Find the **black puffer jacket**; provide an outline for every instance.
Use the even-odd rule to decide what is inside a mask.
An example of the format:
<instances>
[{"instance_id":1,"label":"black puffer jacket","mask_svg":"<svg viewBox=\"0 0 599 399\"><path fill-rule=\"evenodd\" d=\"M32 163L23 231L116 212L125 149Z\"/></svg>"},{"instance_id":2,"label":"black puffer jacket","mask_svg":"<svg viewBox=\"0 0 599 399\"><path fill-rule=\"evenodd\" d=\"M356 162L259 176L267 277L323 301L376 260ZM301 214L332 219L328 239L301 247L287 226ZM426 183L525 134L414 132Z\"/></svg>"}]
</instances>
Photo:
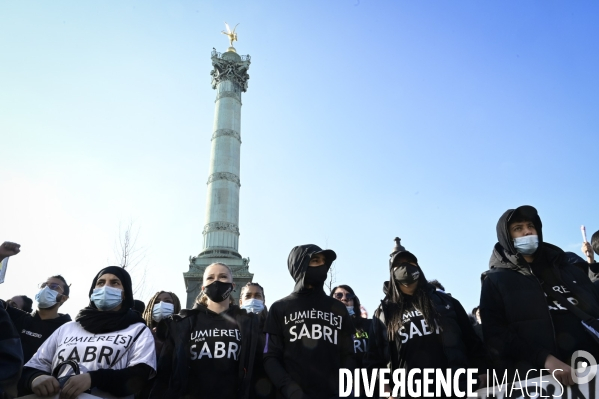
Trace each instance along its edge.
<instances>
[{"instance_id":1,"label":"black puffer jacket","mask_svg":"<svg viewBox=\"0 0 599 399\"><path fill-rule=\"evenodd\" d=\"M515 249L508 228L509 219L516 210L510 209L503 214L497 225L498 242L495 246L489 264L490 269L481 275L482 285L480 308L484 339L496 369L523 372L533 369L543 368L547 356L551 354L559 358L554 334L554 329L545 294L538 278L534 276L529 265ZM565 252L556 246L542 242L542 225L538 214L532 221L535 225L539 239L539 247L534 257L543 257L553 268L563 283L576 297L582 310L595 317L599 317L599 291L588 278L584 262L573 253Z\"/></svg>"},{"instance_id":2,"label":"black puffer jacket","mask_svg":"<svg viewBox=\"0 0 599 399\"><path fill-rule=\"evenodd\" d=\"M161 398L175 399L188 397L187 394L189 385L198 383L195 381L189 381L190 357L188 346L191 334L196 325L196 320L198 313L208 311L204 305L196 305L195 309L183 309L180 314L170 316L165 324L168 328L165 338L165 342L157 363L158 371L157 376L149 398L157 399ZM235 318L241 333L241 351L239 357L239 382L238 399L248 399L251 395L252 384L255 362L259 361L260 342L264 343L260 326L259 315L249 313L232 304L227 311L225 317L229 316Z\"/></svg>"},{"instance_id":3,"label":"black puffer jacket","mask_svg":"<svg viewBox=\"0 0 599 399\"><path fill-rule=\"evenodd\" d=\"M483 346L473 329L466 313L459 301L429 285L426 292L432 300L439 318L438 321L442 331L441 338L444 351L449 367L453 370L461 368L478 368L480 373L483 373L487 366L486 354ZM403 362L399 355L401 348L400 334L396 335L395 341L391 346L388 339L387 322L391 317L387 309L386 300L383 300L374 315L370 332L369 348L364 362L366 367L370 369L377 368L389 368L393 370L403 367Z\"/></svg>"}]
</instances>

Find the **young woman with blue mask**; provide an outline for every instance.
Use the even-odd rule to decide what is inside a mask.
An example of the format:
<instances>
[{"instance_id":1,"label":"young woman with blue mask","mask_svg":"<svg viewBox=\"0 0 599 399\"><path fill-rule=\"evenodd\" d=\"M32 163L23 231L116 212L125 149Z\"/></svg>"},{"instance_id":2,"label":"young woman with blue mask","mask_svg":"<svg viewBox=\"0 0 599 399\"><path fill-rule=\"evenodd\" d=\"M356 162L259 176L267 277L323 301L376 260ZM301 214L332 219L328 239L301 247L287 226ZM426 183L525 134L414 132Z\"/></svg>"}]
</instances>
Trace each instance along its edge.
<instances>
[{"instance_id":1,"label":"young woman with blue mask","mask_svg":"<svg viewBox=\"0 0 599 399\"><path fill-rule=\"evenodd\" d=\"M156 358L152 334L139 314L131 309L133 305L133 296L131 278L122 267L110 266L101 270L94 278L89 292L90 302L88 306L80 311L75 321L63 325L50 336L26 365L23 372L25 386L39 396L50 396L60 392L61 398L73 399L82 393L88 391L101 397L104 391L116 397L131 398L142 389L147 380L155 374ZM74 361L82 373L74 376L71 367L60 367L64 361ZM58 373L58 378L51 375L56 369ZM65 382L62 377L69 377Z\"/></svg>"}]
</instances>

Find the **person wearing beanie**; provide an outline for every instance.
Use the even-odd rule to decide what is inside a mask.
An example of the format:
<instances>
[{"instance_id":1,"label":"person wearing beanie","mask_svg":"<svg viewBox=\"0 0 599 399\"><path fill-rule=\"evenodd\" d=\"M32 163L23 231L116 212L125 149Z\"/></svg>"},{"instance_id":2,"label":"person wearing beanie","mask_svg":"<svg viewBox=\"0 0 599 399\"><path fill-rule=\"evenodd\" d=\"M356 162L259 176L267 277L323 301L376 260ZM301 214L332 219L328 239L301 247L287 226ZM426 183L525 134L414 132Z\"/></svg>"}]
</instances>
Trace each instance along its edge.
<instances>
[{"instance_id":1,"label":"person wearing beanie","mask_svg":"<svg viewBox=\"0 0 599 399\"><path fill-rule=\"evenodd\" d=\"M233 303L231 294L235 288L232 271L225 263L213 263L204 269L202 292L197 299L193 309L184 309L177 315L168 316L166 324L168 331L158 362L158 374L150 395L154 399L204 398L245 399L252 397L252 383L256 360L261 349L258 345L261 336L259 316L240 308Z\"/></svg>"},{"instance_id":2,"label":"person wearing beanie","mask_svg":"<svg viewBox=\"0 0 599 399\"><path fill-rule=\"evenodd\" d=\"M404 369L406 374L413 369L452 369L451 378L458 369L476 368L480 371L479 380L483 379L488 364L484 347L472 328L469 318L459 301L428 283L415 255L405 249L396 237L396 245L389 261L390 279L385 285L386 296L375 312L373 319L368 350L364 360L365 366L370 370L375 368ZM460 389L466 392L467 386L466 376L462 374L459 383ZM435 377L427 388L429 392L436 392ZM423 379L417 383L425 390Z\"/></svg>"},{"instance_id":3,"label":"person wearing beanie","mask_svg":"<svg viewBox=\"0 0 599 399\"><path fill-rule=\"evenodd\" d=\"M564 385L574 384L570 369L571 357L576 350L584 350L599 358L599 345L585 329L578 315L581 311L595 321L599 315L599 291L591 282L587 274L588 264L574 253L567 252L543 240L542 223L535 207L525 205L507 211L500 217L496 228L498 241L494 246L488 270L481 275L482 285L480 307L483 335L498 373L508 372L513 376L517 371L520 376L533 369L547 369Z\"/></svg>"},{"instance_id":4,"label":"person wearing beanie","mask_svg":"<svg viewBox=\"0 0 599 399\"><path fill-rule=\"evenodd\" d=\"M324 250L313 244L294 246L288 258L288 269L295 282L295 289L290 295L272 304L265 323L266 343L264 350L264 367L270 379L277 389L277 398L294 398L328 399L339 396L339 368L354 368L352 335L355 331L345 305L341 302L327 295L323 288L329 269L336 258L335 252L331 250Z\"/></svg>"},{"instance_id":5,"label":"person wearing beanie","mask_svg":"<svg viewBox=\"0 0 599 399\"><path fill-rule=\"evenodd\" d=\"M61 398L73 399L82 393L88 391L101 397L104 392L117 397L132 398L135 393L141 391L146 381L156 373L156 358L152 334L139 314L133 310L133 296L131 278L126 270L117 266L109 266L101 270L93 279L89 292L90 304L80 311L75 321L64 324L53 333L25 365L22 379L27 389L39 396L50 396L61 392ZM78 364L81 374L74 376L71 366L59 367L63 362L71 360ZM51 376L55 370L58 374L58 378ZM68 377L65 382L63 377Z\"/></svg>"}]
</instances>

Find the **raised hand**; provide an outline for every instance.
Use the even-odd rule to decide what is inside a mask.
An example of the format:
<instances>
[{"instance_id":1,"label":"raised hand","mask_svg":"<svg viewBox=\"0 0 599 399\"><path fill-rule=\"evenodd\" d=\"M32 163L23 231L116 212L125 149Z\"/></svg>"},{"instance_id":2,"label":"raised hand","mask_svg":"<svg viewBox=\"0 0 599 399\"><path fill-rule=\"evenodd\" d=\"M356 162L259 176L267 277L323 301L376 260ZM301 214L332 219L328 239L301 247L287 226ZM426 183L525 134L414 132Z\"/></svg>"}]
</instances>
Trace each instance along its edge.
<instances>
[{"instance_id":1,"label":"raised hand","mask_svg":"<svg viewBox=\"0 0 599 399\"><path fill-rule=\"evenodd\" d=\"M20 251L20 244L15 243L7 241L6 241L0 245L0 260L1 260L7 257L17 255Z\"/></svg>"}]
</instances>

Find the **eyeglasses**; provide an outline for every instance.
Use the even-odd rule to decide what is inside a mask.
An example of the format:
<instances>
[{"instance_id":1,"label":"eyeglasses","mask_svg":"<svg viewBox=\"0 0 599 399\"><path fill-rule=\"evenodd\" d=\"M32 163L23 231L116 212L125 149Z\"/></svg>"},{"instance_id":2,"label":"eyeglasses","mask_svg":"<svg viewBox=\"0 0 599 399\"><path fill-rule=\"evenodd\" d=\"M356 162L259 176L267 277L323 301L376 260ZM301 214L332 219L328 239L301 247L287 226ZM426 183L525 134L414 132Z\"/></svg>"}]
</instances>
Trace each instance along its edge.
<instances>
[{"instance_id":1,"label":"eyeglasses","mask_svg":"<svg viewBox=\"0 0 599 399\"><path fill-rule=\"evenodd\" d=\"M339 300L340 300L345 296L346 299L348 300L352 300L356 297L354 294L348 293L336 292L334 295L335 298Z\"/></svg>"},{"instance_id":2,"label":"eyeglasses","mask_svg":"<svg viewBox=\"0 0 599 399\"><path fill-rule=\"evenodd\" d=\"M54 283L49 283L44 282L44 283L39 284L39 288L42 289L46 287L47 286L52 290L56 291L63 292L64 290L60 284Z\"/></svg>"}]
</instances>

